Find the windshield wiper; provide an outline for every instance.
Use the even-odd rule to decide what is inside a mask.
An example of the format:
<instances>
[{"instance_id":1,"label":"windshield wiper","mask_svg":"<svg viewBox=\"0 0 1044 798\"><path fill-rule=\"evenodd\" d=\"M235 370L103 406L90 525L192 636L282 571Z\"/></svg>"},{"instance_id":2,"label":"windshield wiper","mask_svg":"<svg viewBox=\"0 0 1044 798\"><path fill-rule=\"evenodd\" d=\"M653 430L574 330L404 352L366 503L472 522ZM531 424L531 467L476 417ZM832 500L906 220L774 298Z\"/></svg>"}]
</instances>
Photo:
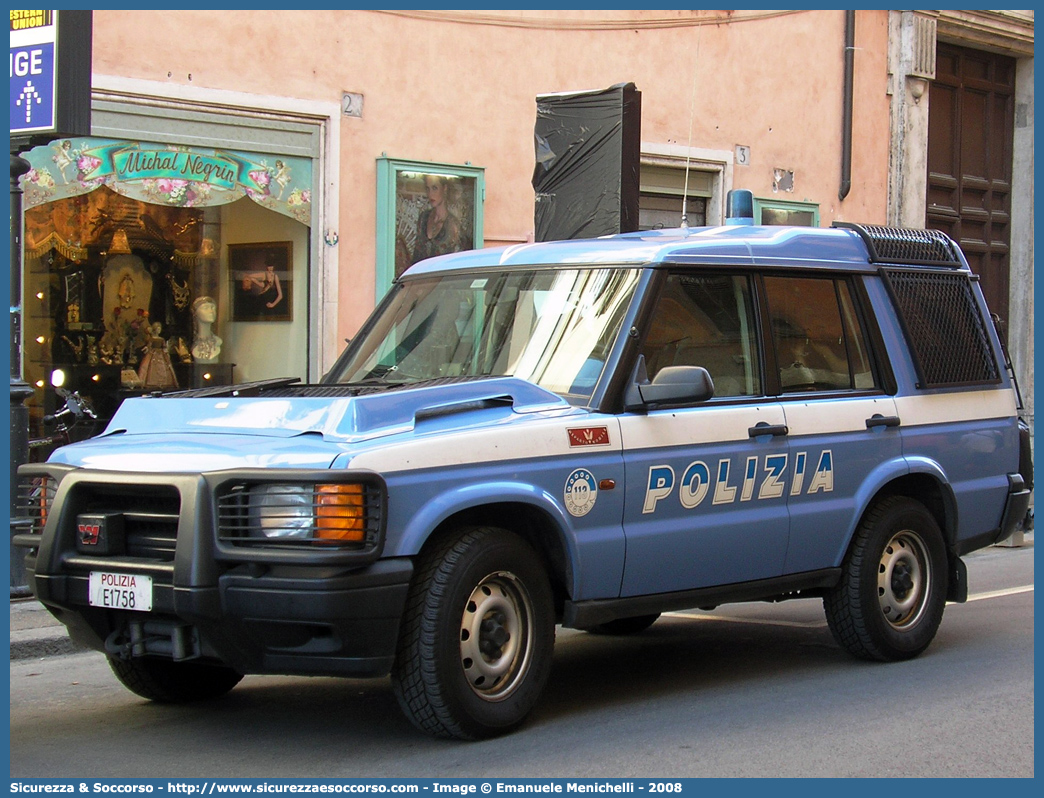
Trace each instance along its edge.
<instances>
[{"instance_id":1,"label":"windshield wiper","mask_svg":"<svg viewBox=\"0 0 1044 798\"><path fill-rule=\"evenodd\" d=\"M379 364L370 370L367 376L361 379L349 381L341 384L352 386L367 386L397 384L387 379L389 375L397 371L397 365L389 365Z\"/></svg>"}]
</instances>

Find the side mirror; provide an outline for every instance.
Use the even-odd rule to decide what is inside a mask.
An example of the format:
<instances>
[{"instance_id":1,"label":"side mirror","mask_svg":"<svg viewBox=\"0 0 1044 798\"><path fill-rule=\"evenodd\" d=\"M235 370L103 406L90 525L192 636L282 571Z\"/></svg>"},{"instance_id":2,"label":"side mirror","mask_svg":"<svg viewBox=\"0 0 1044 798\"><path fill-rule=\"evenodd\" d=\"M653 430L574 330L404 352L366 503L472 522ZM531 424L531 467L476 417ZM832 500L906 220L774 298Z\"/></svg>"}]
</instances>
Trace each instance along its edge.
<instances>
[{"instance_id":1,"label":"side mirror","mask_svg":"<svg viewBox=\"0 0 1044 798\"><path fill-rule=\"evenodd\" d=\"M713 380L705 368L696 366L673 366L662 368L651 382L634 382L628 392L627 401L628 407L651 405L689 404L704 402L714 396Z\"/></svg>"}]
</instances>

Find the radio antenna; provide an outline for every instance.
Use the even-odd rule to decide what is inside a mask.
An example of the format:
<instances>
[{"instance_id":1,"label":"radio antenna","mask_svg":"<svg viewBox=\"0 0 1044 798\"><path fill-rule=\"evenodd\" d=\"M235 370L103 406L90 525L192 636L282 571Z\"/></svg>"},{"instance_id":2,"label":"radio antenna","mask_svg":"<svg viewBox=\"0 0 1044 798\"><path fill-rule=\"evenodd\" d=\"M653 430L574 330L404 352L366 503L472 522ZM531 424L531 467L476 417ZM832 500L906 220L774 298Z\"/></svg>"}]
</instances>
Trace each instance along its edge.
<instances>
[{"instance_id":1,"label":"radio antenna","mask_svg":"<svg viewBox=\"0 0 1044 798\"><path fill-rule=\"evenodd\" d=\"M689 125L683 189L681 223L682 229L688 229L687 212L688 185L691 155L692 132L694 116L700 44L702 33L703 24L699 24L697 42L693 72Z\"/></svg>"}]
</instances>

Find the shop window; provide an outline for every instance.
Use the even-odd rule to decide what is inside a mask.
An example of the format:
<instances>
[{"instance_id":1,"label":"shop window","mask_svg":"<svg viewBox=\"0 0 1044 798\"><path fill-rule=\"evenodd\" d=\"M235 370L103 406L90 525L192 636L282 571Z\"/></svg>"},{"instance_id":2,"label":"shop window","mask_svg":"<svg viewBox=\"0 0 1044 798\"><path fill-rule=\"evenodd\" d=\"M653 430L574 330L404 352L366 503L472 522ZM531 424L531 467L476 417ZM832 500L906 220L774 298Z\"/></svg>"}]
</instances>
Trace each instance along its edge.
<instances>
[{"instance_id":1,"label":"shop window","mask_svg":"<svg viewBox=\"0 0 1044 798\"><path fill-rule=\"evenodd\" d=\"M483 247L483 231L484 170L477 167L379 158L378 163L377 300L381 299L393 282L412 264L426 258Z\"/></svg>"},{"instance_id":2,"label":"shop window","mask_svg":"<svg viewBox=\"0 0 1044 798\"><path fill-rule=\"evenodd\" d=\"M31 436L42 432L41 420L58 404L49 379L55 369L65 372L65 387L88 397L103 425L126 396L287 376L307 379L308 313L310 192L299 187L311 183L311 163L302 159L279 159L94 139L73 139L34 149L28 156L33 168L23 182L26 200L23 317L23 366L25 379L36 391L28 400Z\"/></svg>"},{"instance_id":3,"label":"shop window","mask_svg":"<svg viewBox=\"0 0 1044 798\"><path fill-rule=\"evenodd\" d=\"M755 224L766 225L785 225L819 227L819 206L813 203L795 202L770 199L754 198L754 212Z\"/></svg>"},{"instance_id":4,"label":"shop window","mask_svg":"<svg viewBox=\"0 0 1044 798\"><path fill-rule=\"evenodd\" d=\"M217 210L155 206L121 196L104 186L90 192L25 210L25 296L23 300L24 366L27 381L39 389L48 385L51 371L60 367L66 374L66 386L89 396L103 419L113 413L123 391L151 391L193 386L204 379L191 354L193 338L192 300L216 292L216 271L200 268L206 228L213 225ZM216 364L208 364L209 379L229 378Z\"/></svg>"}]
</instances>

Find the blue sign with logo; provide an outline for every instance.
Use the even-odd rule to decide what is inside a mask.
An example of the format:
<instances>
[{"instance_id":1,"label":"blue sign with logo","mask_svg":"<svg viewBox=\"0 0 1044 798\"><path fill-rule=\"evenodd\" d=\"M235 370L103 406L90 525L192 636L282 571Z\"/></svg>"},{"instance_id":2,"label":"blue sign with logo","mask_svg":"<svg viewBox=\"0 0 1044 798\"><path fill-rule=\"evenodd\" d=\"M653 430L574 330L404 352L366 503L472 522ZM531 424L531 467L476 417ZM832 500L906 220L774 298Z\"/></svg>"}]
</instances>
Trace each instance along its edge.
<instances>
[{"instance_id":1,"label":"blue sign with logo","mask_svg":"<svg viewBox=\"0 0 1044 798\"><path fill-rule=\"evenodd\" d=\"M91 64L93 28L93 12L88 10L14 10L10 10L10 132L13 139L23 138L40 142L60 137L90 135Z\"/></svg>"},{"instance_id":2,"label":"blue sign with logo","mask_svg":"<svg viewBox=\"0 0 1044 798\"><path fill-rule=\"evenodd\" d=\"M53 41L11 48L10 65L10 130L12 134L53 129L55 125L55 113L54 92L55 47Z\"/></svg>"}]
</instances>

